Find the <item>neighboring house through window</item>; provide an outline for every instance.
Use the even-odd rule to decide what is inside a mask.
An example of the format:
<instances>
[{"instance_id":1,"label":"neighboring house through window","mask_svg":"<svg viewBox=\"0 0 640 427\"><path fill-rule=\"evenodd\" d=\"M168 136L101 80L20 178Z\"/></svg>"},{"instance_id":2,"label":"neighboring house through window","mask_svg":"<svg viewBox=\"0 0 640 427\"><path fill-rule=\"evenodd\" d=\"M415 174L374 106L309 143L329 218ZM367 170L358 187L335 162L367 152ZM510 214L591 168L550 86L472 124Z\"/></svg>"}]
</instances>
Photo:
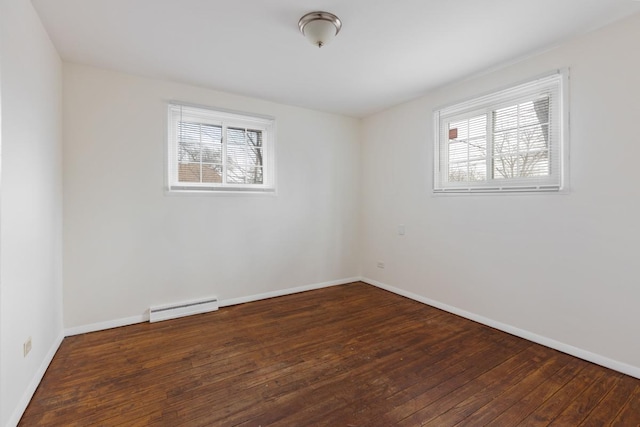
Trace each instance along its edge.
<instances>
[{"instance_id":1,"label":"neighboring house through window","mask_svg":"<svg viewBox=\"0 0 640 427\"><path fill-rule=\"evenodd\" d=\"M568 76L566 70L549 76L434 111L434 122L436 130L434 184L434 193L463 193L521 191L557 191L566 189L568 150L568 114L565 94Z\"/></svg>"},{"instance_id":2,"label":"neighboring house through window","mask_svg":"<svg viewBox=\"0 0 640 427\"><path fill-rule=\"evenodd\" d=\"M168 183L169 191L254 191L267 192L275 190L274 161L274 119L191 106L174 103L169 103L168 155Z\"/></svg>"}]
</instances>

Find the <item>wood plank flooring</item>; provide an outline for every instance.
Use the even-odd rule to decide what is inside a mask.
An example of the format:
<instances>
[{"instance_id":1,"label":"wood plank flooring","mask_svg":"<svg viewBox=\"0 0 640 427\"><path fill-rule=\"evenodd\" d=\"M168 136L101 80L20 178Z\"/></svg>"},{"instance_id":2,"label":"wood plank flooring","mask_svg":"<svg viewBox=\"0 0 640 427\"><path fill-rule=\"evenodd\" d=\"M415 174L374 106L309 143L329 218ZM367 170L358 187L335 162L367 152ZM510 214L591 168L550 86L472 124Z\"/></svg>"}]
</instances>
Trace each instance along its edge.
<instances>
[{"instance_id":1,"label":"wood plank flooring","mask_svg":"<svg viewBox=\"0 0 640 427\"><path fill-rule=\"evenodd\" d=\"M152 324L146 323L66 338L52 362L21 421L20 426L390 426L640 426L640 380L601 367L361 283L356 283L224 308L216 312Z\"/></svg>"}]
</instances>

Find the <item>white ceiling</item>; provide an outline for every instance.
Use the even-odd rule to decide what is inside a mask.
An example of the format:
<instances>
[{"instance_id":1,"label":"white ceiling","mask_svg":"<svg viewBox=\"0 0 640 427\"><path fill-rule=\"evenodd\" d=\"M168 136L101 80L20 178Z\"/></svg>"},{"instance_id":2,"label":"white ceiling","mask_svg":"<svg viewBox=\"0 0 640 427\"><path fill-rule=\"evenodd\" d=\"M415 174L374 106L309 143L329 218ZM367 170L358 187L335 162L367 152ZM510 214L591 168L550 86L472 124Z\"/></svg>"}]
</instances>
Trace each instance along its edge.
<instances>
[{"instance_id":1,"label":"white ceiling","mask_svg":"<svg viewBox=\"0 0 640 427\"><path fill-rule=\"evenodd\" d=\"M629 0L274 0L32 0L34 5L60 54L65 60L157 78L172 80L293 105L358 117L362 117L416 97L433 88L550 47L574 35L588 31L640 11L640 2ZM302 15L313 10L324 10L338 15L343 23L342 31L332 43L320 49L313 46L299 33L297 22Z\"/></svg>"}]
</instances>

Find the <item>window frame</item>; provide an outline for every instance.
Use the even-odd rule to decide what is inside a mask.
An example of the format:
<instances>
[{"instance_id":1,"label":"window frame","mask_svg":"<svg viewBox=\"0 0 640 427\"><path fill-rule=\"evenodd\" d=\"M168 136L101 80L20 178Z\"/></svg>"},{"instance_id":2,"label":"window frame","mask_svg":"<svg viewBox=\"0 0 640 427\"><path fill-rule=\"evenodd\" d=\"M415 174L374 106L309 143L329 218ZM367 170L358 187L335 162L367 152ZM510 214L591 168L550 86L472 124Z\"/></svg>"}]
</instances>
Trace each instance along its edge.
<instances>
[{"instance_id":1,"label":"window frame","mask_svg":"<svg viewBox=\"0 0 640 427\"><path fill-rule=\"evenodd\" d=\"M275 137L276 123L273 117L227 110L175 101L167 101L167 125L165 179L165 191L169 194L177 193L188 194L236 194L259 193L275 194L276 188L275 159ZM220 126L221 130L221 163L209 162L204 163L200 158L200 164L221 165L221 183L191 182L179 181L179 144L178 123L186 120L205 125ZM227 183L228 151L227 131L230 127L262 132L262 184L240 183Z\"/></svg>"},{"instance_id":2,"label":"window frame","mask_svg":"<svg viewBox=\"0 0 640 427\"><path fill-rule=\"evenodd\" d=\"M515 192L532 193L567 193L569 183L569 115L568 102L569 68L557 70L551 73L440 108L433 110L434 136L434 151L432 193L436 195L444 194L511 193ZM494 136L492 127L493 113L502 108L518 105L534 100L545 91L550 93L549 108L550 112L549 125L549 150L550 173L546 176L503 178L490 178L493 171L493 162L497 157L493 151ZM486 148L485 163L486 179L481 181L449 181L449 124L456 121L475 118L482 115L486 115Z\"/></svg>"}]
</instances>

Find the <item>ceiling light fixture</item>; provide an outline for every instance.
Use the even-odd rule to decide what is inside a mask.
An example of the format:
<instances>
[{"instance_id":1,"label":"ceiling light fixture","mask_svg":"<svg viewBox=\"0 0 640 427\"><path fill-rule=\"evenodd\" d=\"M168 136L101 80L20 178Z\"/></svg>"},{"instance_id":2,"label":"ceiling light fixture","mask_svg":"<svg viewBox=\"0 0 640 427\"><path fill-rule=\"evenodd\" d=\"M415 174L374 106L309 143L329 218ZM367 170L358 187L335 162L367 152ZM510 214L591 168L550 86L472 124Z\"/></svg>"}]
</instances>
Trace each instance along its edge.
<instances>
[{"instance_id":1,"label":"ceiling light fixture","mask_svg":"<svg viewBox=\"0 0 640 427\"><path fill-rule=\"evenodd\" d=\"M301 32L311 43L321 48L332 40L339 32L342 26L340 19L335 15L327 12L317 11L306 14L300 19L298 24Z\"/></svg>"}]
</instances>

